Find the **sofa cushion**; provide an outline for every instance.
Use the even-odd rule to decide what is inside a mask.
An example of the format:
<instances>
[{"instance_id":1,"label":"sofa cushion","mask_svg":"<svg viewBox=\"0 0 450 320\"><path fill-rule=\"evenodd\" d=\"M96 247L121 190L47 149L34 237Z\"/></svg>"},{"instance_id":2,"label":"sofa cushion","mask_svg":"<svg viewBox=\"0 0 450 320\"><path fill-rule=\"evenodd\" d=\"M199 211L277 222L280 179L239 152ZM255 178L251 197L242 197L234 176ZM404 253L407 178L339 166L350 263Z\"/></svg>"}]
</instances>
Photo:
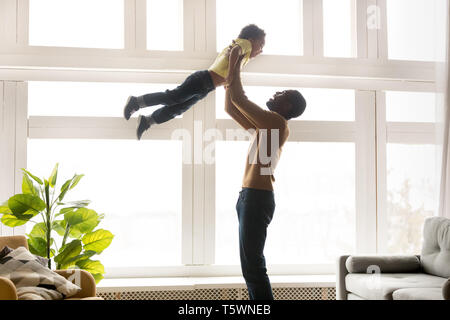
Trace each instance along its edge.
<instances>
[{"instance_id":1,"label":"sofa cushion","mask_svg":"<svg viewBox=\"0 0 450 320\"><path fill-rule=\"evenodd\" d=\"M347 295L347 300L366 300L361 297L357 295L350 293L348 294Z\"/></svg>"},{"instance_id":2,"label":"sofa cushion","mask_svg":"<svg viewBox=\"0 0 450 320\"><path fill-rule=\"evenodd\" d=\"M36 257L32 254L24 247L19 247L11 252L0 260L0 276L4 277L12 281L16 287L19 299L32 299L39 297L46 299L60 299L65 296L69 297L74 295L81 290L81 288L67 280L63 277L48 268L43 266L37 261ZM31 295L32 288L40 288L35 290ZM18 289L23 288L23 291Z\"/></svg>"},{"instance_id":3,"label":"sofa cushion","mask_svg":"<svg viewBox=\"0 0 450 320\"><path fill-rule=\"evenodd\" d=\"M393 256L349 256L346 261L346 267L349 273L374 273L372 271L377 271L383 273L394 273L399 272L403 273L414 272L420 272L421 266L420 261L418 257L413 255L397 255Z\"/></svg>"},{"instance_id":4,"label":"sofa cushion","mask_svg":"<svg viewBox=\"0 0 450 320\"><path fill-rule=\"evenodd\" d=\"M404 288L439 288L440 290L447 279L426 274L420 273L402 273L380 274L368 274L356 273L354 274L348 274L345 279L345 284L348 292L353 293L366 299L375 300L391 300L393 299L392 295L394 291Z\"/></svg>"},{"instance_id":5,"label":"sofa cushion","mask_svg":"<svg viewBox=\"0 0 450 320\"><path fill-rule=\"evenodd\" d=\"M40 263L42 266L47 267L48 265L49 259L36 255L33 254L33 255L36 259L36 261ZM5 246L0 252L0 259L1 259L7 255L15 249L13 249L7 246Z\"/></svg>"},{"instance_id":6,"label":"sofa cushion","mask_svg":"<svg viewBox=\"0 0 450 320\"><path fill-rule=\"evenodd\" d=\"M427 219L424 224L424 228L423 235L424 239L422 247L421 257L421 261L424 272L441 277L450 278L450 219L442 217L433 217Z\"/></svg>"},{"instance_id":7,"label":"sofa cushion","mask_svg":"<svg viewBox=\"0 0 450 320\"><path fill-rule=\"evenodd\" d=\"M393 299L396 300L443 300L442 289L440 288L403 288L405 289L400 289L393 292Z\"/></svg>"}]
</instances>

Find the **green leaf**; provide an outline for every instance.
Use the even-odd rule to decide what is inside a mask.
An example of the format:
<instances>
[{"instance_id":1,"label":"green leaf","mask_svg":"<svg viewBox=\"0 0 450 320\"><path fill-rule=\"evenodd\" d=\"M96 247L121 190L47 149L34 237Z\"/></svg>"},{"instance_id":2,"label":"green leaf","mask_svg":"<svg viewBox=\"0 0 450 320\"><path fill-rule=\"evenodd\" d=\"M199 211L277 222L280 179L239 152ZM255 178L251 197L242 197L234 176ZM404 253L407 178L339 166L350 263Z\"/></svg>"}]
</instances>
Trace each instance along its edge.
<instances>
[{"instance_id":1,"label":"green leaf","mask_svg":"<svg viewBox=\"0 0 450 320\"><path fill-rule=\"evenodd\" d=\"M71 184L70 189L73 189L79 182L84 175L85 174L80 174L82 175L75 175L73 179L73 183Z\"/></svg>"},{"instance_id":2,"label":"green leaf","mask_svg":"<svg viewBox=\"0 0 450 320\"><path fill-rule=\"evenodd\" d=\"M27 220L18 219L16 216L9 214L3 214L2 219L1 217L1 222L5 225L9 227L14 227L23 225L29 221Z\"/></svg>"},{"instance_id":3,"label":"green leaf","mask_svg":"<svg viewBox=\"0 0 450 320\"><path fill-rule=\"evenodd\" d=\"M35 237L29 236L27 242L28 240L29 251L33 254L48 258L47 257L47 241L44 239L40 237Z\"/></svg>"},{"instance_id":4,"label":"green leaf","mask_svg":"<svg viewBox=\"0 0 450 320\"><path fill-rule=\"evenodd\" d=\"M40 185L44 185L43 184L42 180L35 176L25 169L22 168L22 172L23 171L34 180Z\"/></svg>"},{"instance_id":5,"label":"green leaf","mask_svg":"<svg viewBox=\"0 0 450 320\"><path fill-rule=\"evenodd\" d=\"M70 233L69 231L69 235L71 238L80 239L80 241L83 236L83 233L82 233L78 230L75 228L71 228Z\"/></svg>"},{"instance_id":6,"label":"green leaf","mask_svg":"<svg viewBox=\"0 0 450 320\"><path fill-rule=\"evenodd\" d=\"M63 236L64 236L65 230L65 224L64 220L54 220L52 224L52 229L58 233L58 235Z\"/></svg>"},{"instance_id":7,"label":"green leaf","mask_svg":"<svg viewBox=\"0 0 450 320\"><path fill-rule=\"evenodd\" d=\"M28 235L28 236L35 237L39 237L45 239L46 239L46 236L47 228L45 223L42 222L40 223L35 224L32 230Z\"/></svg>"},{"instance_id":8,"label":"green leaf","mask_svg":"<svg viewBox=\"0 0 450 320\"><path fill-rule=\"evenodd\" d=\"M73 178L68 180L63 184L63 186L61 188L60 194L58 198L59 201L62 201L65 195L69 189L70 185L71 181L72 183Z\"/></svg>"},{"instance_id":9,"label":"green leaf","mask_svg":"<svg viewBox=\"0 0 450 320\"><path fill-rule=\"evenodd\" d=\"M63 247L61 248L59 253L54 259L55 262L61 265L65 265L70 259L78 255L79 255L82 250L81 240L76 239L71 242L67 244Z\"/></svg>"},{"instance_id":10,"label":"green leaf","mask_svg":"<svg viewBox=\"0 0 450 320\"><path fill-rule=\"evenodd\" d=\"M7 205L3 205L1 206L0 207L0 214L12 214L12 212L8 206Z\"/></svg>"},{"instance_id":11,"label":"green leaf","mask_svg":"<svg viewBox=\"0 0 450 320\"><path fill-rule=\"evenodd\" d=\"M50 176L48 182L49 180L50 187L52 187L53 188L56 184L57 179L58 169L59 164L57 162Z\"/></svg>"},{"instance_id":12,"label":"green leaf","mask_svg":"<svg viewBox=\"0 0 450 320\"><path fill-rule=\"evenodd\" d=\"M50 205L50 198L49 185L49 181L48 181L44 179L44 190L45 202Z\"/></svg>"},{"instance_id":13,"label":"green leaf","mask_svg":"<svg viewBox=\"0 0 450 320\"><path fill-rule=\"evenodd\" d=\"M39 192L37 188L34 185L32 181L28 176L29 175L24 174L23 176L22 187L22 192L25 194L31 194L37 196L39 196Z\"/></svg>"},{"instance_id":14,"label":"green leaf","mask_svg":"<svg viewBox=\"0 0 450 320\"><path fill-rule=\"evenodd\" d=\"M92 274L92 275L94 278L97 285L103 278L104 280L104 276L101 274Z\"/></svg>"},{"instance_id":15,"label":"green leaf","mask_svg":"<svg viewBox=\"0 0 450 320\"><path fill-rule=\"evenodd\" d=\"M85 207L89 205L91 201L89 200L78 200L80 201L75 201L63 203L58 203L58 205L67 205L70 206L66 208L80 208Z\"/></svg>"},{"instance_id":16,"label":"green leaf","mask_svg":"<svg viewBox=\"0 0 450 320\"><path fill-rule=\"evenodd\" d=\"M104 275L104 267L99 260L93 260L85 259L87 260L82 260L76 263L77 267L83 270L85 270L91 273L91 274L94 278L97 284L104 278L103 273Z\"/></svg>"},{"instance_id":17,"label":"green leaf","mask_svg":"<svg viewBox=\"0 0 450 320\"><path fill-rule=\"evenodd\" d=\"M60 209L60 212L56 213L55 216L56 217L64 214L68 212L74 211L75 208L71 207L66 207L68 208L64 208Z\"/></svg>"},{"instance_id":18,"label":"green leaf","mask_svg":"<svg viewBox=\"0 0 450 320\"><path fill-rule=\"evenodd\" d=\"M87 250L91 250L100 253L110 245L114 237L112 233L107 230L101 229L99 229L94 232L89 233L85 235L82 239L82 241L84 245L84 249Z\"/></svg>"},{"instance_id":19,"label":"green leaf","mask_svg":"<svg viewBox=\"0 0 450 320\"><path fill-rule=\"evenodd\" d=\"M12 197L8 200L8 205L11 210L13 215L20 219L25 220L30 219L41 211L45 209L46 207L45 203L38 197L30 194L19 194Z\"/></svg>"},{"instance_id":20,"label":"green leaf","mask_svg":"<svg viewBox=\"0 0 450 320\"><path fill-rule=\"evenodd\" d=\"M97 253L93 251L86 251L82 253L81 254L67 260L65 264L64 265L60 265L60 269L67 269L75 267L79 261L85 260L90 258L91 257Z\"/></svg>"},{"instance_id":21,"label":"green leaf","mask_svg":"<svg viewBox=\"0 0 450 320\"><path fill-rule=\"evenodd\" d=\"M93 210L85 208L80 208L79 210L73 211L68 212L64 215L65 219L72 229L76 229L82 233L87 233L92 231L100 222L100 218L98 214Z\"/></svg>"}]
</instances>

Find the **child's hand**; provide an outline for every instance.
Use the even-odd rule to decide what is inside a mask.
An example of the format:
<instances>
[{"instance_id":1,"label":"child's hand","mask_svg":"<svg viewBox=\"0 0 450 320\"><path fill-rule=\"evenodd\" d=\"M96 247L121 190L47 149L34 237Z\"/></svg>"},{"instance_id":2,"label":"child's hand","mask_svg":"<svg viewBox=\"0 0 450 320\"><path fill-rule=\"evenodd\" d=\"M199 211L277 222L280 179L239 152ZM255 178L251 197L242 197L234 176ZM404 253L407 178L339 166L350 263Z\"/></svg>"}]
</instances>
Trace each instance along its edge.
<instances>
[{"instance_id":1,"label":"child's hand","mask_svg":"<svg viewBox=\"0 0 450 320\"><path fill-rule=\"evenodd\" d=\"M231 45L229 45L227 49L226 56L229 56L232 49L235 45L236 44L235 40L233 40Z\"/></svg>"}]
</instances>

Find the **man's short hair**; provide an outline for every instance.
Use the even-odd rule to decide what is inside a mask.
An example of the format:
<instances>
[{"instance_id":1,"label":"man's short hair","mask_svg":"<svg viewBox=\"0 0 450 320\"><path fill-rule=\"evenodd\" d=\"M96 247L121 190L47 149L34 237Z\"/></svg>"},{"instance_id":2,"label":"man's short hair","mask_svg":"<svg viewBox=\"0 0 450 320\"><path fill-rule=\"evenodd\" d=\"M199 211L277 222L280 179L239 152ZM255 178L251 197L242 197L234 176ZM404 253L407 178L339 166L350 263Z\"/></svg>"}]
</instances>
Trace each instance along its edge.
<instances>
[{"instance_id":1,"label":"man's short hair","mask_svg":"<svg viewBox=\"0 0 450 320\"><path fill-rule=\"evenodd\" d=\"M265 31L254 24L249 24L242 29L238 37L238 38L245 39L260 39L266 36Z\"/></svg>"},{"instance_id":2,"label":"man's short hair","mask_svg":"<svg viewBox=\"0 0 450 320\"><path fill-rule=\"evenodd\" d=\"M291 108L287 116L288 118L287 120L298 117L303 114L306 108L306 101L303 96L299 91L295 90L291 90L289 97L289 99L291 103Z\"/></svg>"}]
</instances>

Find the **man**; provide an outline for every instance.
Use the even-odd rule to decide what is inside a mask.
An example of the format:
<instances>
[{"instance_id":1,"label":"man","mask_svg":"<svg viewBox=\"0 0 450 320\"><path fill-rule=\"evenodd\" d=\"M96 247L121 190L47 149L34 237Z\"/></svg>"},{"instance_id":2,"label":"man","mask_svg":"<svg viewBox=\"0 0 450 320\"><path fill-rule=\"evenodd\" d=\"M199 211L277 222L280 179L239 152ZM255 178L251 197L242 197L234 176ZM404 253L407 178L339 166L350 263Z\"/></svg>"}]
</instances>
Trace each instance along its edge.
<instances>
[{"instance_id":1,"label":"man","mask_svg":"<svg viewBox=\"0 0 450 320\"><path fill-rule=\"evenodd\" d=\"M251 300L261 299L273 300L273 295L265 263L265 258L263 253L266 237L267 228L272 219L275 208L273 185L274 180L273 171L281 153L281 149L289 135L288 120L300 116L306 108L306 102L302 95L296 90L287 90L276 93L266 104L270 111L264 110L249 100L244 94L240 76L240 68L236 67L231 83L226 89L225 109L228 114L245 129L253 131L251 146L248 153L242 187L236 207L239 223L239 240L241 267Z\"/></svg>"}]
</instances>

